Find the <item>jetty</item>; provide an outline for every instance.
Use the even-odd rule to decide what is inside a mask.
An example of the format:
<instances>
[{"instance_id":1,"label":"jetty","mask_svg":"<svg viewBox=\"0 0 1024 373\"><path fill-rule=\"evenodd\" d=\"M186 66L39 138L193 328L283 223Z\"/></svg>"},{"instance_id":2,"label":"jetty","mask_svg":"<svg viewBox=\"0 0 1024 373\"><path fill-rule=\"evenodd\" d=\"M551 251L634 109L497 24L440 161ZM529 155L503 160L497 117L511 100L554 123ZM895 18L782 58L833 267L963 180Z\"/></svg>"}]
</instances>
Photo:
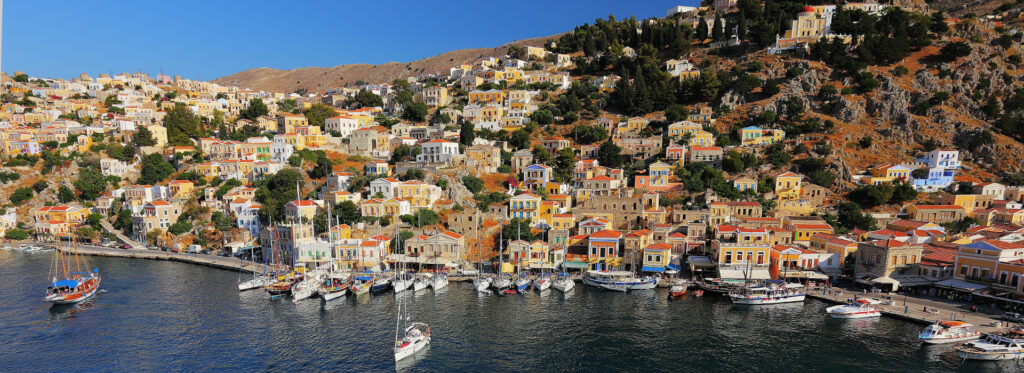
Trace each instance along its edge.
<instances>
[{"instance_id":1,"label":"jetty","mask_svg":"<svg viewBox=\"0 0 1024 373\"><path fill-rule=\"evenodd\" d=\"M932 324L938 321L958 320L974 324L976 329L982 332L993 332L1010 326L1010 323L1000 320L1001 315L997 310L979 307L976 312L969 312L970 304L936 298L884 293L863 292L861 289L816 287L807 290L807 297L837 304L848 304L853 298L877 300L881 303L875 305L883 315L894 317L922 324Z\"/></svg>"},{"instance_id":2,"label":"jetty","mask_svg":"<svg viewBox=\"0 0 1024 373\"><path fill-rule=\"evenodd\" d=\"M176 261L180 262L207 266L217 268L245 272L264 272L264 265L260 263L254 263L235 257L224 257L205 254L183 253L135 248L127 249L112 248L88 245L78 245L77 248L65 247L57 248L63 251L77 250L78 254L96 256ZM54 247L51 243L36 243L36 245Z\"/></svg>"}]
</instances>

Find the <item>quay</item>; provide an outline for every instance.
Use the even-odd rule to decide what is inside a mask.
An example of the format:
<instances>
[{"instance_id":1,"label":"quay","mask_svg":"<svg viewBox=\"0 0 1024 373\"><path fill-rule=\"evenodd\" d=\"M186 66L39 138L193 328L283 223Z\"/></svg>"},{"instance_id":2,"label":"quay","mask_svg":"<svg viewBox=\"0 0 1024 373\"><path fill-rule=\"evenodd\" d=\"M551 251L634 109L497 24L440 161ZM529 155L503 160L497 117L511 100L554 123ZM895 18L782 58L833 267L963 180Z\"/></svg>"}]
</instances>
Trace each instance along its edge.
<instances>
[{"instance_id":1,"label":"quay","mask_svg":"<svg viewBox=\"0 0 1024 373\"><path fill-rule=\"evenodd\" d=\"M849 288L831 288L817 287L807 289L807 297L816 299L835 304L846 304L855 297L862 299L874 299L881 302L875 305L883 315L894 317L922 324L932 324L938 321L960 320L973 324L977 330L984 333L993 332L1011 326L1009 322L1001 321L999 311L988 308L979 307L976 312L969 312L970 304L942 299L927 297L909 296L898 294L863 292L859 289ZM925 312L925 306L929 311Z\"/></svg>"},{"instance_id":2,"label":"quay","mask_svg":"<svg viewBox=\"0 0 1024 373\"><path fill-rule=\"evenodd\" d=\"M78 245L77 250L78 254L96 256L130 258L157 260L166 260L201 265L217 268L245 272L263 272L263 264L250 262L234 257L224 257L202 254L177 253L145 249L124 249L87 245ZM34 243L40 246L55 247L50 243ZM73 249L68 247L62 247L59 249L66 252Z\"/></svg>"}]
</instances>

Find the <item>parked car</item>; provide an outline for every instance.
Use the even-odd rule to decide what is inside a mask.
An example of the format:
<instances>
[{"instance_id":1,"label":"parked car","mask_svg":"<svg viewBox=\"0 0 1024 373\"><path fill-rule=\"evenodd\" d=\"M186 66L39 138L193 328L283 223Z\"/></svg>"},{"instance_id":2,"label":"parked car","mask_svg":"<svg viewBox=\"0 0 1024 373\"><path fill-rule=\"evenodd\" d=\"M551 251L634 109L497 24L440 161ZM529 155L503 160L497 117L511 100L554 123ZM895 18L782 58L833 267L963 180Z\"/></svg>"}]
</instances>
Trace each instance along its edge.
<instances>
[{"instance_id":1,"label":"parked car","mask_svg":"<svg viewBox=\"0 0 1024 373\"><path fill-rule=\"evenodd\" d=\"M131 245L127 244L122 244L118 246L121 249L131 249L132 247Z\"/></svg>"},{"instance_id":2,"label":"parked car","mask_svg":"<svg viewBox=\"0 0 1024 373\"><path fill-rule=\"evenodd\" d=\"M230 257L231 255L229 251L222 251L218 253L219 256L224 257Z\"/></svg>"},{"instance_id":3,"label":"parked car","mask_svg":"<svg viewBox=\"0 0 1024 373\"><path fill-rule=\"evenodd\" d=\"M1021 313L1009 312L1005 312L1001 317L1002 320L1021 323L1024 323L1024 315L1020 314Z\"/></svg>"},{"instance_id":4,"label":"parked car","mask_svg":"<svg viewBox=\"0 0 1024 373\"><path fill-rule=\"evenodd\" d=\"M171 248L170 251L174 253L180 253L180 250L176 248Z\"/></svg>"},{"instance_id":5,"label":"parked car","mask_svg":"<svg viewBox=\"0 0 1024 373\"><path fill-rule=\"evenodd\" d=\"M209 255L211 252L211 251L207 249L204 249L199 251L199 254Z\"/></svg>"}]
</instances>

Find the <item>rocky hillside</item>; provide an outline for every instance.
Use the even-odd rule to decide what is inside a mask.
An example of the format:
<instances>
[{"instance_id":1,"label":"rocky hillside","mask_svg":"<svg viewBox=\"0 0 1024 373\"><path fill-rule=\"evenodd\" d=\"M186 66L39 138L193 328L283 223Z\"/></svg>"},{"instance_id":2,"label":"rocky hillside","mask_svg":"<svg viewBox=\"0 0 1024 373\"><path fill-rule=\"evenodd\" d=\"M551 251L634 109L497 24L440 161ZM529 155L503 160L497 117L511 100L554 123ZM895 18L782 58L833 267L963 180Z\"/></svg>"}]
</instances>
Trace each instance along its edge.
<instances>
[{"instance_id":1,"label":"rocky hillside","mask_svg":"<svg viewBox=\"0 0 1024 373\"><path fill-rule=\"evenodd\" d=\"M450 67L465 63L470 63L484 57L499 57L506 54L509 45L532 46L540 46L549 40L556 39L560 34L517 41L493 48L466 49L453 51L411 62L390 62L378 65L364 64L349 64L330 67L308 67L289 70L280 70L265 67L247 70L217 79L212 81L222 85L278 92L292 92L301 88L311 92L323 92L329 88L341 86L355 86L357 81L369 83L380 83L389 82L395 79L427 73L447 71Z\"/></svg>"}]
</instances>

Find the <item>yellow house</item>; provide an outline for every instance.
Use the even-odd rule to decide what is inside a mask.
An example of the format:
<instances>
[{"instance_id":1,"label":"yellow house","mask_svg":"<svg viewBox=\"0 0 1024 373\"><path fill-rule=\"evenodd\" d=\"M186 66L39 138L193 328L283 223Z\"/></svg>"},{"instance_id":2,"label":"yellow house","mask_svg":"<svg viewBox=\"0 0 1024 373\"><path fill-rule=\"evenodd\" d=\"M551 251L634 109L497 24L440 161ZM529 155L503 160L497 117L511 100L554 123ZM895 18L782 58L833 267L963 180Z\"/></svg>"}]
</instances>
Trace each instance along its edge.
<instances>
[{"instance_id":1,"label":"yellow house","mask_svg":"<svg viewBox=\"0 0 1024 373\"><path fill-rule=\"evenodd\" d=\"M513 197L509 201L509 210L510 218L517 218L523 220L528 219L532 219L536 220L540 214L540 205L543 199L535 194L527 192Z\"/></svg>"},{"instance_id":2,"label":"yellow house","mask_svg":"<svg viewBox=\"0 0 1024 373\"><path fill-rule=\"evenodd\" d=\"M703 131L703 127L699 124L694 122L686 121L671 123L668 127L668 136L673 139L681 138L687 134L693 134L699 131Z\"/></svg>"},{"instance_id":3,"label":"yellow house","mask_svg":"<svg viewBox=\"0 0 1024 373\"><path fill-rule=\"evenodd\" d=\"M220 168L218 163L201 163L196 166L196 172L201 176L205 178L207 182L208 182L220 175Z\"/></svg>"},{"instance_id":4,"label":"yellow house","mask_svg":"<svg viewBox=\"0 0 1024 373\"><path fill-rule=\"evenodd\" d=\"M906 167L898 165L883 165L885 166L875 167L869 170L871 176L860 179L862 184L879 185L886 183L892 183L898 180L910 180L910 169Z\"/></svg>"},{"instance_id":5,"label":"yellow house","mask_svg":"<svg viewBox=\"0 0 1024 373\"><path fill-rule=\"evenodd\" d=\"M500 105L490 104L485 106L480 109L480 114L477 121L483 121L487 122L494 121L498 121L502 119L504 112L503 108Z\"/></svg>"},{"instance_id":6,"label":"yellow house","mask_svg":"<svg viewBox=\"0 0 1024 373\"><path fill-rule=\"evenodd\" d=\"M785 172L776 176L775 181L775 189L776 199L781 200L785 200L800 199L802 184L802 175L797 174L790 172Z\"/></svg>"},{"instance_id":7,"label":"yellow house","mask_svg":"<svg viewBox=\"0 0 1024 373\"><path fill-rule=\"evenodd\" d=\"M278 117L278 128L281 132L286 133L291 133L295 132L295 128L301 126L308 126L308 120L302 115L286 113Z\"/></svg>"},{"instance_id":8,"label":"yellow house","mask_svg":"<svg viewBox=\"0 0 1024 373\"><path fill-rule=\"evenodd\" d=\"M620 127L620 131L624 129L627 132L631 132L638 133L642 131L648 124L648 120L642 117L634 117L627 120L624 127Z\"/></svg>"},{"instance_id":9,"label":"yellow house","mask_svg":"<svg viewBox=\"0 0 1024 373\"><path fill-rule=\"evenodd\" d=\"M641 270L645 272L664 272L670 263L672 255L672 246L666 243L659 242L648 245L643 249L643 260Z\"/></svg>"},{"instance_id":10,"label":"yellow house","mask_svg":"<svg viewBox=\"0 0 1024 373\"><path fill-rule=\"evenodd\" d=\"M553 201L541 201L538 217L538 221L550 222L553 215L559 212L560 208L560 203Z\"/></svg>"},{"instance_id":11,"label":"yellow house","mask_svg":"<svg viewBox=\"0 0 1024 373\"><path fill-rule=\"evenodd\" d=\"M1024 246L1019 242L1006 242L998 240L982 240L977 242L961 245L955 258L955 278L968 281L979 282L991 287L1017 294L1024 292L1024 281L1021 281L1024 276Z\"/></svg>"},{"instance_id":12,"label":"yellow house","mask_svg":"<svg viewBox=\"0 0 1024 373\"><path fill-rule=\"evenodd\" d=\"M751 178L747 177L741 177L733 180L733 186L741 192L748 190L756 191L757 187L757 181Z\"/></svg>"},{"instance_id":13,"label":"yellow house","mask_svg":"<svg viewBox=\"0 0 1024 373\"><path fill-rule=\"evenodd\" d=\"M857 249L857 242L833 235L833 234L818 233L812 236L808 246L813 249L836 255L838 258L838 265L840 266L844 264L847 257L850 257ZM829 262L827 264L831 266L836 266L837 264Z\"/></svg>"},{"instance_id":14,"label":"yellow house","mask_svg":"<svg viewBox=\"0 0 1024 373\"><path fill-rule=\"evenodd\" d=\"M194 189L194 185L191 181L185 180L174 180L169 183L168 186L169 191L172 197L181 198L185 198L189 197Z\"/></svg>"},{"instance_id":15,"label":"yellow house","mask_svg":"<svg viewBox=\"0 0 1024 373\"><path fill-rule=\"evenodd\" d=\"M715 140L713 135L709 132L702 129L697 131L693 132L692 137L690 139L689 144L691 147L696 146L704 147L705 146L715 146Z\"/></svg>"},{"instance_id":16,"label":"yellow house","mask_svg":"<svg viewBox=\"0 0 1024 373\"><path fill-rule=\"evenodd\" d=\"M86 220L90 212L88 208L77 206L64 205L66 206L47 206L39 208L34 214L35 222L48 221L60 221L70 223L79 223Z\"/></svg>"},{"instance_id":17,"label":"yellow house","mask_svg":"<svg viewBox=\"0 0 1024 373\"><path fill-rule=\"evenodd\" d=\"M495 103L500 105L504 104L507 98L507 92L495 89L485 91L475 90L468 93L469 104Z\"/></svg>"},{"instance_id":18,"label":"yellow house","mask_svg":"<svg viewBox=\"0 0 1024 373\"><path fill-rule=\"evenodd\" d=\"M322 133L320 127L316 126L297 126L295 129L295 133L301 136L305 146L310 147L320 147L326 144L326 137Z\"/></svg>"},{"instance_id":19,"label":"yellow house","mask_svg":"<svg viewBox=\"0 0 1024 373\"><path fill-rule=\"evenodd\" d=\"M779 129L775 129L765 130L756 126L748 126L740 130L741 144L745 146L754 145L764 145L776 143L783 140L785 133Z\"/></svg>"},{"instance_id":20,"label":"yellow house","mask_svg":"<svg viewBox=\"0 0 1024 373\"><path fill-rule=\"evenodd\" d=\"M410 180L399 184L398 184L396 192L398 197L407 201L409 201L412 208L427 208L431 206L433 201L430 198L427 184L419 180Z\"/></svg>"},{"instance_id":21,"label":"yellow house","mask_svg":"<svg viewBox=\"0 0 1024 373\"><path fill-rule=\"evenodd\" d=\"M810 242L811 238L818 234L826 234L830 235L834 233L833 228L827 224L792 224L793 234L793 239L795 243L799 243L806 244Z\"/></svg>"},{"instance_id":22,"label":"yellow house","mask_svg":"<svg viewBox=\"0 0 1024 373\"><path fill-rule=\"evenodd\" d=\"M345 224L341 224L333 227L332 226L330 240L333 241L345 239L351 239L352 233L352 229L349 225Z\"/></svg>"},{"instance_id":23,"label":"yellow house","mask_svg":"<svg viewBox=\"0 0 1024 373\"><path fill-rule=\"evenodd\" d=\"M392 167L386 162L382 161L369 161L364 167L364 171L366 175L391 176L392 171Z\"/></svg>"},{"instance_id":24,"label":"yellow house","mask_svg":"<svg viewBox=\"0 0 1024 373\"><path fill-rule=\"evenodd\" d=\"M575 226L575 220L574 215L570 214L552 214L551 219L551 223L552 229L561 229L568 230Z\"/></svg>"}]
</instances>

